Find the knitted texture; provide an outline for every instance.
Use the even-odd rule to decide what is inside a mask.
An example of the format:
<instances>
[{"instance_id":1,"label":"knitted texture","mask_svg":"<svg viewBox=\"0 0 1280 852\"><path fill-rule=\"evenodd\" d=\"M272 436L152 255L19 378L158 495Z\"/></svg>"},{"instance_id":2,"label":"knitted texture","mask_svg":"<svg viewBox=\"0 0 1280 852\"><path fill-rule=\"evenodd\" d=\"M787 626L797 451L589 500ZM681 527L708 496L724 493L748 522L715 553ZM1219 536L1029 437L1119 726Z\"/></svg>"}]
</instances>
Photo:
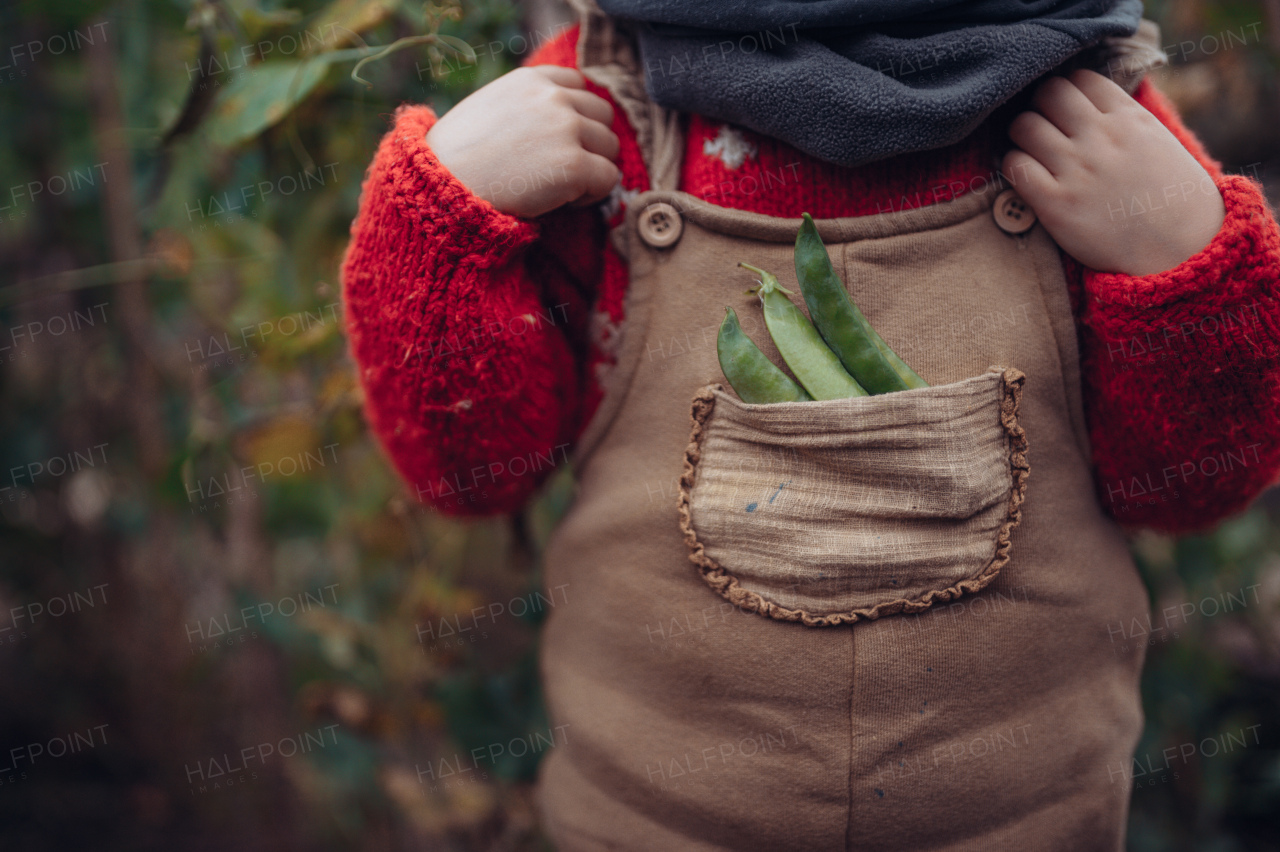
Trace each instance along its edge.
<instances>
[{"instance_id":1,"label":"knitted texture","mask_svg":"<svg viewBox=\"0 0 1280 852\"><path fill-rule=\"evenodd\" d=\"M503 214L470 193L444 170L424 142L433 118L427 110L409 107L397 110L394 129L385 137L363 184L361 207L342 268L345 313L352 354L359 367L370 424L396 466L420 499L454 511L513 508L529 493L522 478L504 475L512 462L540 450L545 454L564 441L562 425L575 414L581 382L571 369L573 357L564 333L550 323L536 320L547 312L521 266L519 249L537 238L538 225Z\"/></svg>"},{"instance_id":2,"label":"knitted texture","mask_svg":"<svg viewBox=\"0 0 1280 852\"><path fill-rule=\"evenodd\" d=\"M991 157L999 141L991 137L996 121L986 123L960 144L932 151L926 156L911 154L891 158L864 168L847 168L810 157L784 143L749 130L691 115L687 143L682 165L681 186L687 191L714 204L782 217L797 217L804 211L818 218L886 213L945 201L971 191L985 191L998 174L998 162Z\"/></svg>"},{"instance_id":3,"label":"knitted texture","mask_svg":"<svg viewBox=\"0 0 1280 852\"><path fill-rule=\"evenodd\" d=\"M627 198L650 187L636 139L623 110L614 103L621 183L599 213L590 208L562 208L531 221L504 214L471 193L439 163L423 139L437 117L428 106L402 106L369 167L342 270L347 325L372 430L416 497L443 512L465 516L519 509L567 453L602 399L598 378L614 362L628 281L627 264L606 240L606 229L622 221ZM1212 175L1227 207L1226 223L1208 247L1173 270L1142 277L1096 273L1063 256L1081 344L1084 395L1102 506L1121 522L1178 532L1207 526L1244 506L1274 479L1280 463L1280 363L1276 358L1280 339L1280 234L1257 184L1221 172L1151 83L1144 82L1134 96L1167 126ZM958 145L851 169L817 160L776 139L690 115L679 187L717 205L783 217L839 217L911 209L987 189L1009 144L1002 130L1018 107L1015 101ZM536 50L527 63L576 67L577 25ZM613 102L607 91L588 80L587 89ZM1155 352L1147 340L1168 341L1164 352Z\"/></svg>"},{"instance_id":4,"label":"knitted texture","mask_svg":"<svg viewBox=\"0 0 1280 852\"><path fill-rule=\"evenodd\" d=\"M1280 305L1276 302L1280 244L1275 223L1256 185L1244 177L1230 176L1216 180L1228 214L1221 232L1200 252L1173 270L1139 278L1085 271L1082 368L1087 379L1089 415L1100 502L1123 524L1177 531L1196 529L1244 508L1257 493L1273 482L1280 462L1280 385Z\"/></svg>"}]
</instances>

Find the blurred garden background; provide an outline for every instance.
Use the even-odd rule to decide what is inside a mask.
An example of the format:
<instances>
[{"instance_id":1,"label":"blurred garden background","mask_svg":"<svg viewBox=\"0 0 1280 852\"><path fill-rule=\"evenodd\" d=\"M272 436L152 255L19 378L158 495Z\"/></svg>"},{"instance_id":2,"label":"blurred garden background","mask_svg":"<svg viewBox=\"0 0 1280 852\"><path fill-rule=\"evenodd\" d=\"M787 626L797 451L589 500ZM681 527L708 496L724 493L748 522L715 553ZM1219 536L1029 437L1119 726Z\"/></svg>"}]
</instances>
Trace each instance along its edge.
<instances>
[{"instance_id":1,"label":"blurred garden background","mask_svg":"<svg viewBox=\"0 0 1280 852\"><path fill-rule=\"evenodd\" d=\"M428 101L440 112L520 62L571 19L555 2L428 4L395 0L21 0L0 5L0 805L0 850L543 850L530 789L538 758L561 740L543 714L534 665L539 622L556 598L540 593L539 550L571 494L566 470L518 517L462 522L425 511L405 492L367 433L342 331L338 271L365 168L397 104ZM1163 632L1130 625L1116 641L1150 643L1144 686L1147 724L1132 779L1131 850L1280 850L1280 495L1270 492L1249 512L1202 536L1173 540L1142 533L1133 543L1155 604L1184 614ZM1147 2L1173 63L1155 77L1217 158L1280 193L1280 0Z\"/></svg>"}]
</instances>

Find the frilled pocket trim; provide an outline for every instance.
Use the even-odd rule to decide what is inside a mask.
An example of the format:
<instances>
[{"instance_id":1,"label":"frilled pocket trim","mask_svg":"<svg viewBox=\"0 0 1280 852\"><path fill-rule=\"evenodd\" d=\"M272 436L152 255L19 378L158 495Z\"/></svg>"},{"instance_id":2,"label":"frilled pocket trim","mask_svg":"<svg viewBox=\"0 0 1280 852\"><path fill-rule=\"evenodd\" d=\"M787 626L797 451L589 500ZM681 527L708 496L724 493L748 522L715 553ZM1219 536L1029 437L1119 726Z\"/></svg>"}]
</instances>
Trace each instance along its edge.
<instances>
[{"instance_id":1,"label":"frilled pocket trim","mask_svg":"<svg viewBox=\"0 0 1280 852\"><path fill-rule=\"evenodd\" d=\"M692 426L678 491L678 521L692 561L709 587L743 610L812 627L841 625L901 613L916 613L987 587L1010 560L1011 534L1020 521L1029 473L1026 433L1017 419L1025 375L1015 368L994 367L981 376L949 385L846 400L747 406L717 383L702 387L692 399ZM765 496L784 475L766 505Z\"/></svg>"}]
</instances>

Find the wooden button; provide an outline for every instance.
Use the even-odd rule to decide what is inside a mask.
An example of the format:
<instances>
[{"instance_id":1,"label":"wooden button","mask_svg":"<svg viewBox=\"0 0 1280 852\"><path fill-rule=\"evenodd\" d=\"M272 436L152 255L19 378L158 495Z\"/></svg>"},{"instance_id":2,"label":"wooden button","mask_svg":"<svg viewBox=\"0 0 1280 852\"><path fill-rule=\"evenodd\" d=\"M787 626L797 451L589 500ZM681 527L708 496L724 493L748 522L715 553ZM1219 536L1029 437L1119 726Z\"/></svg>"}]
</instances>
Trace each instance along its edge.
<instances>
[{"instance_id":1,"label":"wooden button","mask_svg":"<svg viewBox=\"0 0 1280 852\"><path fill-rule=\"evenodd\" d=\"M1036 214L1014 190L1009 189L1000 193L995 200L993 208L993 218L998 227L1009 234L1021 234L1029 230L1035 225L1037 218Z\"/></svg>"},{"instance_id":2,"label":"wooden button","mask_svg":"<svg viewBox=\"0 0 1280 852\"><path fill-rule=\"evenodd\" d=\"M682 217L673 205L663 202L656 202L647 206L640 214L638 224L639 234L646 243L656 248L664 248L673 244L680 238L683 227Z\"/></svg>"}]
</instances>

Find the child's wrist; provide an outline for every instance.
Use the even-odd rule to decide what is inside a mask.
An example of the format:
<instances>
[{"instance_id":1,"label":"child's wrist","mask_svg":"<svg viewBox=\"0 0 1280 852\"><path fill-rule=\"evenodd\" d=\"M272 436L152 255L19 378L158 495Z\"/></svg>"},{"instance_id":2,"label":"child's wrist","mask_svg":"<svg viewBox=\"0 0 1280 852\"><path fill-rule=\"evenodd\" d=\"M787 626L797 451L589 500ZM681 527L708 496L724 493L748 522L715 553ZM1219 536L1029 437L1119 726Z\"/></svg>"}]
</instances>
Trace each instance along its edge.
<instances>
[{"instance_id":1,"label":"child's wrist","mask_svg":"<svg viewBox=\"0 0 1280 852\"><path fill-rule=\"evenodd\" d=\"M1225 205L1220 193L1215 190L1211 196L1203 196L1203 203L1187 206L1161 221L1145 223L1147 233L1132 241L1130 250L1103 269L1096 270L1138 277L1163 273L1176 268L1208 247L1222 228L1226 214Z\"/></svg>"}]
</instances>

